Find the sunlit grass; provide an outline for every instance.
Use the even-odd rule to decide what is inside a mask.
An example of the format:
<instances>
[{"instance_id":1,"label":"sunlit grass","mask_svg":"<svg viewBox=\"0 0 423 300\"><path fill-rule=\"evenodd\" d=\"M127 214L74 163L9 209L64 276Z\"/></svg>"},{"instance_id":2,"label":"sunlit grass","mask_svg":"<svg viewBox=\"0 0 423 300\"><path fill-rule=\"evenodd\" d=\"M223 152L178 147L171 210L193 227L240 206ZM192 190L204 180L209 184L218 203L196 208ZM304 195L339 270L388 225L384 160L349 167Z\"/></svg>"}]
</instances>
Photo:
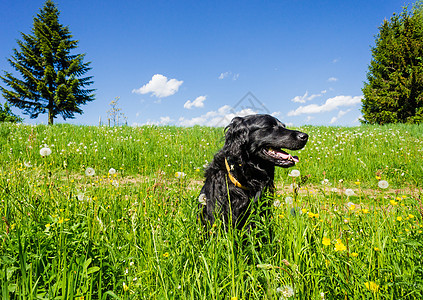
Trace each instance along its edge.
<instances>
[{"instance_id":1,"label":"sunlit grass","mask_svg":"<svg viewBox=\"0 0 423 300\"><path fill-rule=\"evenodd\" d=\"M299 151L300 163L292 170L279 169L276 178L278 190L266 220L253 216L257 225L251 234L223 230L220 224L206 230L197 223L198 196L204 167L223 143L221 128L127 127L29 126L0 124L0 216L0 286L2 299L285 299L419 299L423 298L422 229L421 181L423 169L420 157L423 150L422 126L359 127L355 128L305 127L300 129L310 134L310 140L305 149ZM254 210L263 210L259 202Z\"/></svg>"}]
</instances>

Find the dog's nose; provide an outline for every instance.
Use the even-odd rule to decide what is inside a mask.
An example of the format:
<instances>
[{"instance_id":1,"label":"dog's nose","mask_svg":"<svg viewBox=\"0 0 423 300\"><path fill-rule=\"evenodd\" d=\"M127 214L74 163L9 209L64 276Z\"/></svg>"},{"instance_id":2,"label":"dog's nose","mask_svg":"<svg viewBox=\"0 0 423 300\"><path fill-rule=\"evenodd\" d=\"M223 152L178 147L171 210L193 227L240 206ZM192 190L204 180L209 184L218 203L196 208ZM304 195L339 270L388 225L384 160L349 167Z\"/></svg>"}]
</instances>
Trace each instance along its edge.
<instances>
[{"instance_id":1,"label":"dog's nose","mask_svg":"<svg viewBox=\"0 0 423 300\"><path fill-rule=\"evenodd\" d=\"M305 133L299 132L301 133L298 133L297 137L298 139L303 141L307 141L308 137L309 136Z\"/></svg>"}]
</instances>

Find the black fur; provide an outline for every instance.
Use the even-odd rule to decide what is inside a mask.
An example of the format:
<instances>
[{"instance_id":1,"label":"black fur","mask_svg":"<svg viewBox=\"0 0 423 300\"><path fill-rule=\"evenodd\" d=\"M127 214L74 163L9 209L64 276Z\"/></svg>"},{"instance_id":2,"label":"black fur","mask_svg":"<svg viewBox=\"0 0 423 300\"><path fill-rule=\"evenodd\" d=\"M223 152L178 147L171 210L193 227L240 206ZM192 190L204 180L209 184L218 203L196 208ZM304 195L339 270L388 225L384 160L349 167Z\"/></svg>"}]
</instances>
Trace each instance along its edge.
<instances>
[{"instance_id":1,"label":"black fur","mask_svg":"<svg viewBox=\"0 0 423 300\"><path fill-rule=\"evenodd\" d=\"M263 115L257 114L244 117L235 117L226 128L225 137L225 143L222 149L217 153L205 172L205 182L200 194L200 201L206 199L206 205L200 204L200 217L204 225L212 225L215 221L215 217L222 216L225 226L230 224L241 230L249 216L251 201L257 201L263 191L274 192L274 178L275 166L286 167L293 167L298 158L290 156L287 159L282 159L282 152L285 158L288 154L280 149L298 150L304 147L308 139L308 134L288 129L277 119L269 115ZM225 165L225 158L230 166L233 177L240 182L245 189L235 186L229 178L227 169ZM229 215L232 217L229 224ZM274 149L269 153L269 148ZM279 156L274 154L279 152Z\"/></svg>"}]
</instances>

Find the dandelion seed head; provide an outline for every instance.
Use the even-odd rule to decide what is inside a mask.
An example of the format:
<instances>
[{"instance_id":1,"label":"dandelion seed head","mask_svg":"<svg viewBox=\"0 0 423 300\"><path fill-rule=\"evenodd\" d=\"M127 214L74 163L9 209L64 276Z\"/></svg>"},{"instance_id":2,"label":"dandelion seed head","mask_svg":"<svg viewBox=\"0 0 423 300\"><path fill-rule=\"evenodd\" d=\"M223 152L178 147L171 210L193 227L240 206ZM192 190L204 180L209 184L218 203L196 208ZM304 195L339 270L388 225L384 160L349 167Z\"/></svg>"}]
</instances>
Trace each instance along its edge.
<instances>
[{"instance_id":1,"label":"dandelion seed head","mask_svg":"<svg viewBox=\"0 0 423 300\"><path fill-rule=\"evenodd\" d=\"M351 189L346 189L345 192L345 194L349 197L354 195L355 194L353 190Z\"/></svg>"},{"instance_id":2,"label":"dandelion seed head","mask_svg":"<svg viewBox=\"0 0 423 300\"><path fill-rule=\"evenodd\" d=\"M389 183L385 180L380 180L378 183L378 187L382 189L385 189L389 187Z\"/></svg>"},{"instance_id":3,"label":"dandelion seed head","mask_svg":"<svg viewBox=\"0 0 423 300\"><path fill-rule=\"evenodd\" d=\"M293 198L289 196L285 198L285 203L289 205L292 205L293 203Z\"/></svg>"},{"instance_id":4,"label":"dandelion seed head","mask_svg":"<svg viewBox=\"0 0 423 300\"><path fill-rule=\"evenodd\" d=\"M288 175L288 176L293 177L299 177L300 175L300 171L295 169L291 171Z\"/></svg>"},{"instance_id":5,"label":"dandelion seed head","mask_svg":"<svg viewBox=\"0 0 423 300\"><path fill-rule=\"evenodd\" d=\"M44 148L40 149L40 155L44 157L49 156L52 152L52 150L51 149L47 147L42 147Z\"/></svg>"},{"instance_id":6,"label":"dandelion seed head","mask_svg":"<svg viewBox=\"0 0 423 300\"><path fill-rule=\"evenodd\" d=\"M85 172L86 176L89 176L90 177L95 175L95 170L93 168L89 167L88 167Z\"/></svg>"}]
</instances>

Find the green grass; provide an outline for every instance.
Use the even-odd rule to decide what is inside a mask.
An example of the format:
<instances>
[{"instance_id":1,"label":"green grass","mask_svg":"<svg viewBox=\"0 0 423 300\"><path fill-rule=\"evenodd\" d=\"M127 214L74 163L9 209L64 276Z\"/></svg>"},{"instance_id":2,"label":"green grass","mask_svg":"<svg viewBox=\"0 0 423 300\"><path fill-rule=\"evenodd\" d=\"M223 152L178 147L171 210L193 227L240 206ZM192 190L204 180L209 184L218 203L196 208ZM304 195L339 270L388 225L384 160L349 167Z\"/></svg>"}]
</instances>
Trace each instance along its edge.
<instances>
[{"instance_id":1,"label":"green grass","mask_svg":"<svg viewBox=\"0 0 423 300\"><path fill-rule=\"evenodd\" d=\"M132 127L36 126L0 124L0 283L1 299L284 299L285 292L294 292L288 299L324 299L367 299L421 299L423 295L423 239L421 191L423 139L423 126L365 126L353 128L329 127L301 127L311 137L305 149L294 153L300 157L300 163L294 168L301 172L301 177L287 176L291 169L278 169L276 176L278 191L266 220L254 216L257 226L250 235L230 230L225 232L219 223L207 232L197 223L198 196L204 167L223 143L223 128ZM41 157L39 150L46 145L53 150L51 156ZM380 179L390 182L387 189L377 188ZM95 168L95 176L85 176L87 167ZM348 197L345 193L346 188L354 190L354 195ZM110 167L118 170L115 175L108 174ZM176 179L175 172L182 172L186 175Z\"/></svg>"}]
</instances>

